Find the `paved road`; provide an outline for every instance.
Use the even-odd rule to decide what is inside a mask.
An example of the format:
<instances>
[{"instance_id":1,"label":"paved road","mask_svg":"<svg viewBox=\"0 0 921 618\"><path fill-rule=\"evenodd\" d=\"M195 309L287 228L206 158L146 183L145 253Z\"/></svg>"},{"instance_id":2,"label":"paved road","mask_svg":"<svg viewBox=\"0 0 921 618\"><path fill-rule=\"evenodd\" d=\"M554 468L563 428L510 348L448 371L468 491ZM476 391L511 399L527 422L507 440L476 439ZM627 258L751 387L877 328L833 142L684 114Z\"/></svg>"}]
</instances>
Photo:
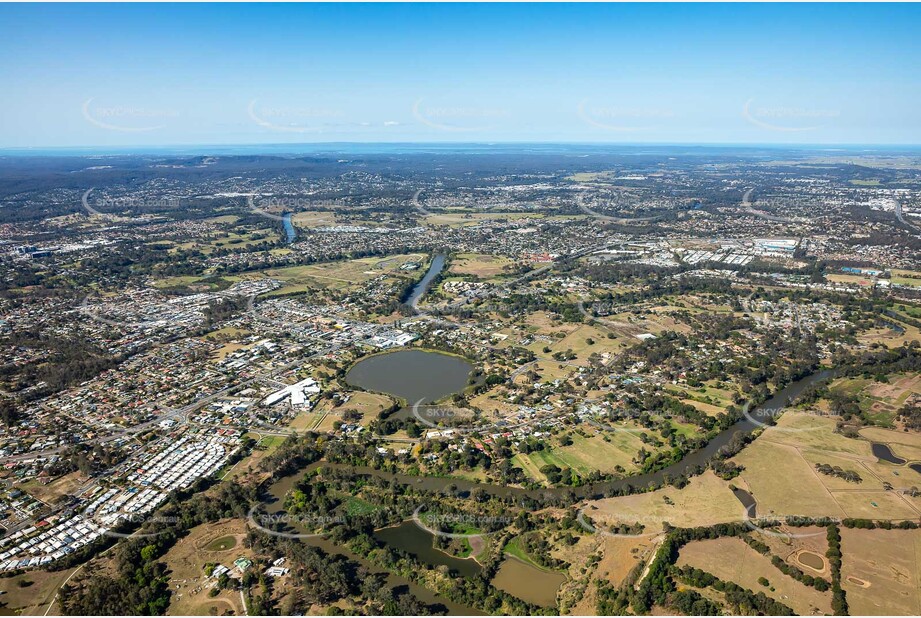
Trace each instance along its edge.
<instances>
[{"instance_id":1,"label":"paved road","mask_svg":"<svg viewBox=\"0 0 921 618\"><path fill-rule=\"evenodd\" d=\"M904 216L902 203L897 200L895 206L895 215L898 221L904 225L908 226L916 231L921 231L921 228L920 228L912 222L907 220Z\"/></svg>"},{"instance_id":2,"label":"paved road","mask_svg":"<svg viewBox=\"0 0 921 618\"><path fill-rule=\"evenodd\" d=\"M774 222L787 223L794 223L795 221L789 218L776 216L754 209L750 200L751 195L755 189L751 188L743 195L742 206L747 213L766 220Z\"/></svg>"}]
</instances>

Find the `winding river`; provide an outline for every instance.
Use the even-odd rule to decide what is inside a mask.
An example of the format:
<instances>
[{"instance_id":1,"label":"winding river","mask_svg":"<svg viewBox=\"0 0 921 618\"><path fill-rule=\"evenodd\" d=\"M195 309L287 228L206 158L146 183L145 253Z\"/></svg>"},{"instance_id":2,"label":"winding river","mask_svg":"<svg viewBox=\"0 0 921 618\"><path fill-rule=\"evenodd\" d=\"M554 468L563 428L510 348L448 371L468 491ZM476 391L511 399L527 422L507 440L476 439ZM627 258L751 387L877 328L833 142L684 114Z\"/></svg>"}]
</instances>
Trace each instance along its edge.
<instances>
[{"instance_id":1,"label":"winding river","mask_svg":"<svg viewBox=\"0 0 921 618\"><path fill-rule=\"evenodd\" d=\"M766 421L812 385L834 377L836 371L827 369L809 375L788 385L761 405L750 411L749 415L718 434L704 447L685 456L682 460L658 471L614 480L604 481L579 487L561 487L534 489L502 486L471 481L455 477L416 476L402 473L391 473L367 467L323 462L311 465L305 471L322 466L333 469L348 470L357 475L373 476L428 492L440 492L452 485L457 491L468 492L478 489L495 496L519 498L528 497L539 500L548 498L595 499L626 489L663 483L667 478L674 478L691 472L698 467L705 467L709 459L730 442L736 434L750 434L764 425Z\"/></svg>"},{"instance_id":2,"label":"winding river","mask_svg":"<svg viewBox=\"0 0 921 618\"><path fill-rule=\"evenodd\" d=\"M283 226L286 236L286 241L289 245L295 240L297 235L296 230L291 221L292 213L285 213L282 218L282 222Z\"/></svg>"},{"instance_id":3,"label":"winding river","mask_svg":"<svg viewBox=\"0 0 921 618\"><path fill-rule=\"evenodd\" d=\"M574 488L546 488L533 490L482 483L453 477L416 476L378 470L368 467L334 463L323 461L312 464L294 474L278 480L270 489L271 498L266 507L269 512L278 512L282 507L285 495L306 473L321 467L346 471L357 476L375 477L426 492L444 492L470 493L477 489L499 497L518 499L527 497L535 499L560 498L573 501L599 498L611 492L662 482L669 477L676 477L703 465L738 433L750 434L809 387L835 375L834 370L821 370L788 385L744 418L716 436L703 448L689 454L680 461L656 472ZM430 535L420 530L410 521L401 525L379 531L377 537L393 546L400 546L428 562L442 564L464 575L479 570L476 562L451 557L433 548ZM532 602L552 608L556 591L565 576L560 573L547 572L545 581L537 584L547 593L533 598L521 592L536 583L534 569L530 565L512 563L506 558L502 577L497 577L496 585ZM443 604L450 614L480 614L476 610L445 600L423 587L391 574L387 584L397 587L405 587L425 602ZM426 381L417 379L390 385L388 391L409 401L437 398L445 394L445 387L431 391ZM428 361L427 365L447 358L460 363L467 363L459 358L418 350L405 350L364 360L384 359L386 369L403 366L398 355L412 354L413 363ZM370 566L365 559L320 537L304 540L331 553L339 553ZM351 383L365 387L372 385L364 379L377 378L373 372L353 374L358 365L349 373ZM737 494L741 502L754 511L753 499L749 505L750 496ZM372 380L376 391L386 387ZM526 574L517 573L527 566ZM528 583L523 587L518 585L523 581Z\"/></svg>"}]
</instances>

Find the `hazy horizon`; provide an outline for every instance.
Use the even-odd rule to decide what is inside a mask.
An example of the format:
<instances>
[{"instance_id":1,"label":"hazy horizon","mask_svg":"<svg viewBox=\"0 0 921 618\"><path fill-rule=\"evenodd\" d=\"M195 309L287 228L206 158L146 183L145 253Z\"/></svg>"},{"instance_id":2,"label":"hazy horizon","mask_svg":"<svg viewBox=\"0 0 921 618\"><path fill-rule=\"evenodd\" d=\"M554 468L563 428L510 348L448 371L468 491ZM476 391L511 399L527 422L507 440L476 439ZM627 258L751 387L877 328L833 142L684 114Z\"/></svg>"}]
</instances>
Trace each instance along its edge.
<instances>
[{"instance_id":1,"label":"hazy horizon","mask_svg":"<svg viewBox=\"0 0 921 618\"><path fill-rule=\"evenodd\" d=\"M0 46L0 70L6 95L0 103L0 148L133 148L304 143L592 143L788 145L916 145L921 143L921 122L915 109L921 90L915 67L921 65L921 45L916 38L921 10L917 5L868 4L646 5L366 5L5 5L0 5L0 19L9 26Z\"/></svg>"},{"instance_id":2,"label":"hazy horizon","mask_svg":"<svg viewBox=\"0 0 921 618\"><path fill-rule=\"evenodd\" d=\"M455 154L523 153L538 154L582 154L666 152L677 152L681 150L706 152L722 150L738 152L749 151L779 151L813 153L823 152L901 154L921 154L921 144L818 144L650 142L646 143L610 142L445 142L430 141L408 142L353 142L328 142L225 144L168 144L101 146L84 145L72 146L0 147L0 157L29 156L141 156L146 155L169 156L213 156L329 154L404 154L441 152Z\"/></svg>"}]
</instances>

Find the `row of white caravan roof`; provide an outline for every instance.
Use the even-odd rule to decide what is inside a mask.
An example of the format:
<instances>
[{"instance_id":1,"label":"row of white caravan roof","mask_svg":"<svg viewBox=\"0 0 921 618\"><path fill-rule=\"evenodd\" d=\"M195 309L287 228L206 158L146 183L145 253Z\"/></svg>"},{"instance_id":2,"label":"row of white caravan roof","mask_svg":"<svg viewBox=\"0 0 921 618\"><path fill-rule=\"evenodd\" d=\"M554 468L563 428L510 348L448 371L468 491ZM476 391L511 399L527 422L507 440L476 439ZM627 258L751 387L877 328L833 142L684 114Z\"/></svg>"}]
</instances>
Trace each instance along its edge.
<instances>
[{"instance_id":1,"label":"row of white caravan roof","mask_svg":"<svg viewBox=\"0 0 921 618\"><path fill-rule=\"evenodd\" d=\"M91 542L108 530L77 515L36 536L27 539L14 548L0 554L0 561L6 561L0 570L7 570L40 564L44 564L69 553ZM32 554L34 558L12 558L26 553ZM35 562L36 558L40 561Z\"/></svg>"},{"instance_id":2,"label":"row of white caravan roof","mask_svg":"<svg viewBox=\"0 0 921 618\"><path fill-rule=\"evenodd\" d=\"M107 529L100 529L83 538L74 541L50 552L28 558L19 558L8 560L0 565L0 571L7 571L44 565L61 558L69 554L94 541L105 533Z\"/></svg>"}]
</instances>

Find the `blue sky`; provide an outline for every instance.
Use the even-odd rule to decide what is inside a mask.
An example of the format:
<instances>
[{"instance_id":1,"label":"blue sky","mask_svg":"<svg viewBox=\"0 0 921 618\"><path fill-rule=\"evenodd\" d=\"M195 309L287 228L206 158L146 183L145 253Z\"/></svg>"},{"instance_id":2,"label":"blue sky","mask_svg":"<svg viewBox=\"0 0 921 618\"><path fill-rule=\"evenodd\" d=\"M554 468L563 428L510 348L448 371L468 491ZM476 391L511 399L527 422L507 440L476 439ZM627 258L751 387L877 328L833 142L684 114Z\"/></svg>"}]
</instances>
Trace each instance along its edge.
<instances>
[{"instance_id":1,"label":"blue sky","mask_svg":"<svg viewBox=\"0 0 921 618\"><path fill-rule=\"evenodd\" d=\"M669 4L335 5L5 5L0 5L0 147L104 146L334 142L635 142L698 143L921 144L921 5L842 4L678 5Z\"/></svg>"}]
</instances>

